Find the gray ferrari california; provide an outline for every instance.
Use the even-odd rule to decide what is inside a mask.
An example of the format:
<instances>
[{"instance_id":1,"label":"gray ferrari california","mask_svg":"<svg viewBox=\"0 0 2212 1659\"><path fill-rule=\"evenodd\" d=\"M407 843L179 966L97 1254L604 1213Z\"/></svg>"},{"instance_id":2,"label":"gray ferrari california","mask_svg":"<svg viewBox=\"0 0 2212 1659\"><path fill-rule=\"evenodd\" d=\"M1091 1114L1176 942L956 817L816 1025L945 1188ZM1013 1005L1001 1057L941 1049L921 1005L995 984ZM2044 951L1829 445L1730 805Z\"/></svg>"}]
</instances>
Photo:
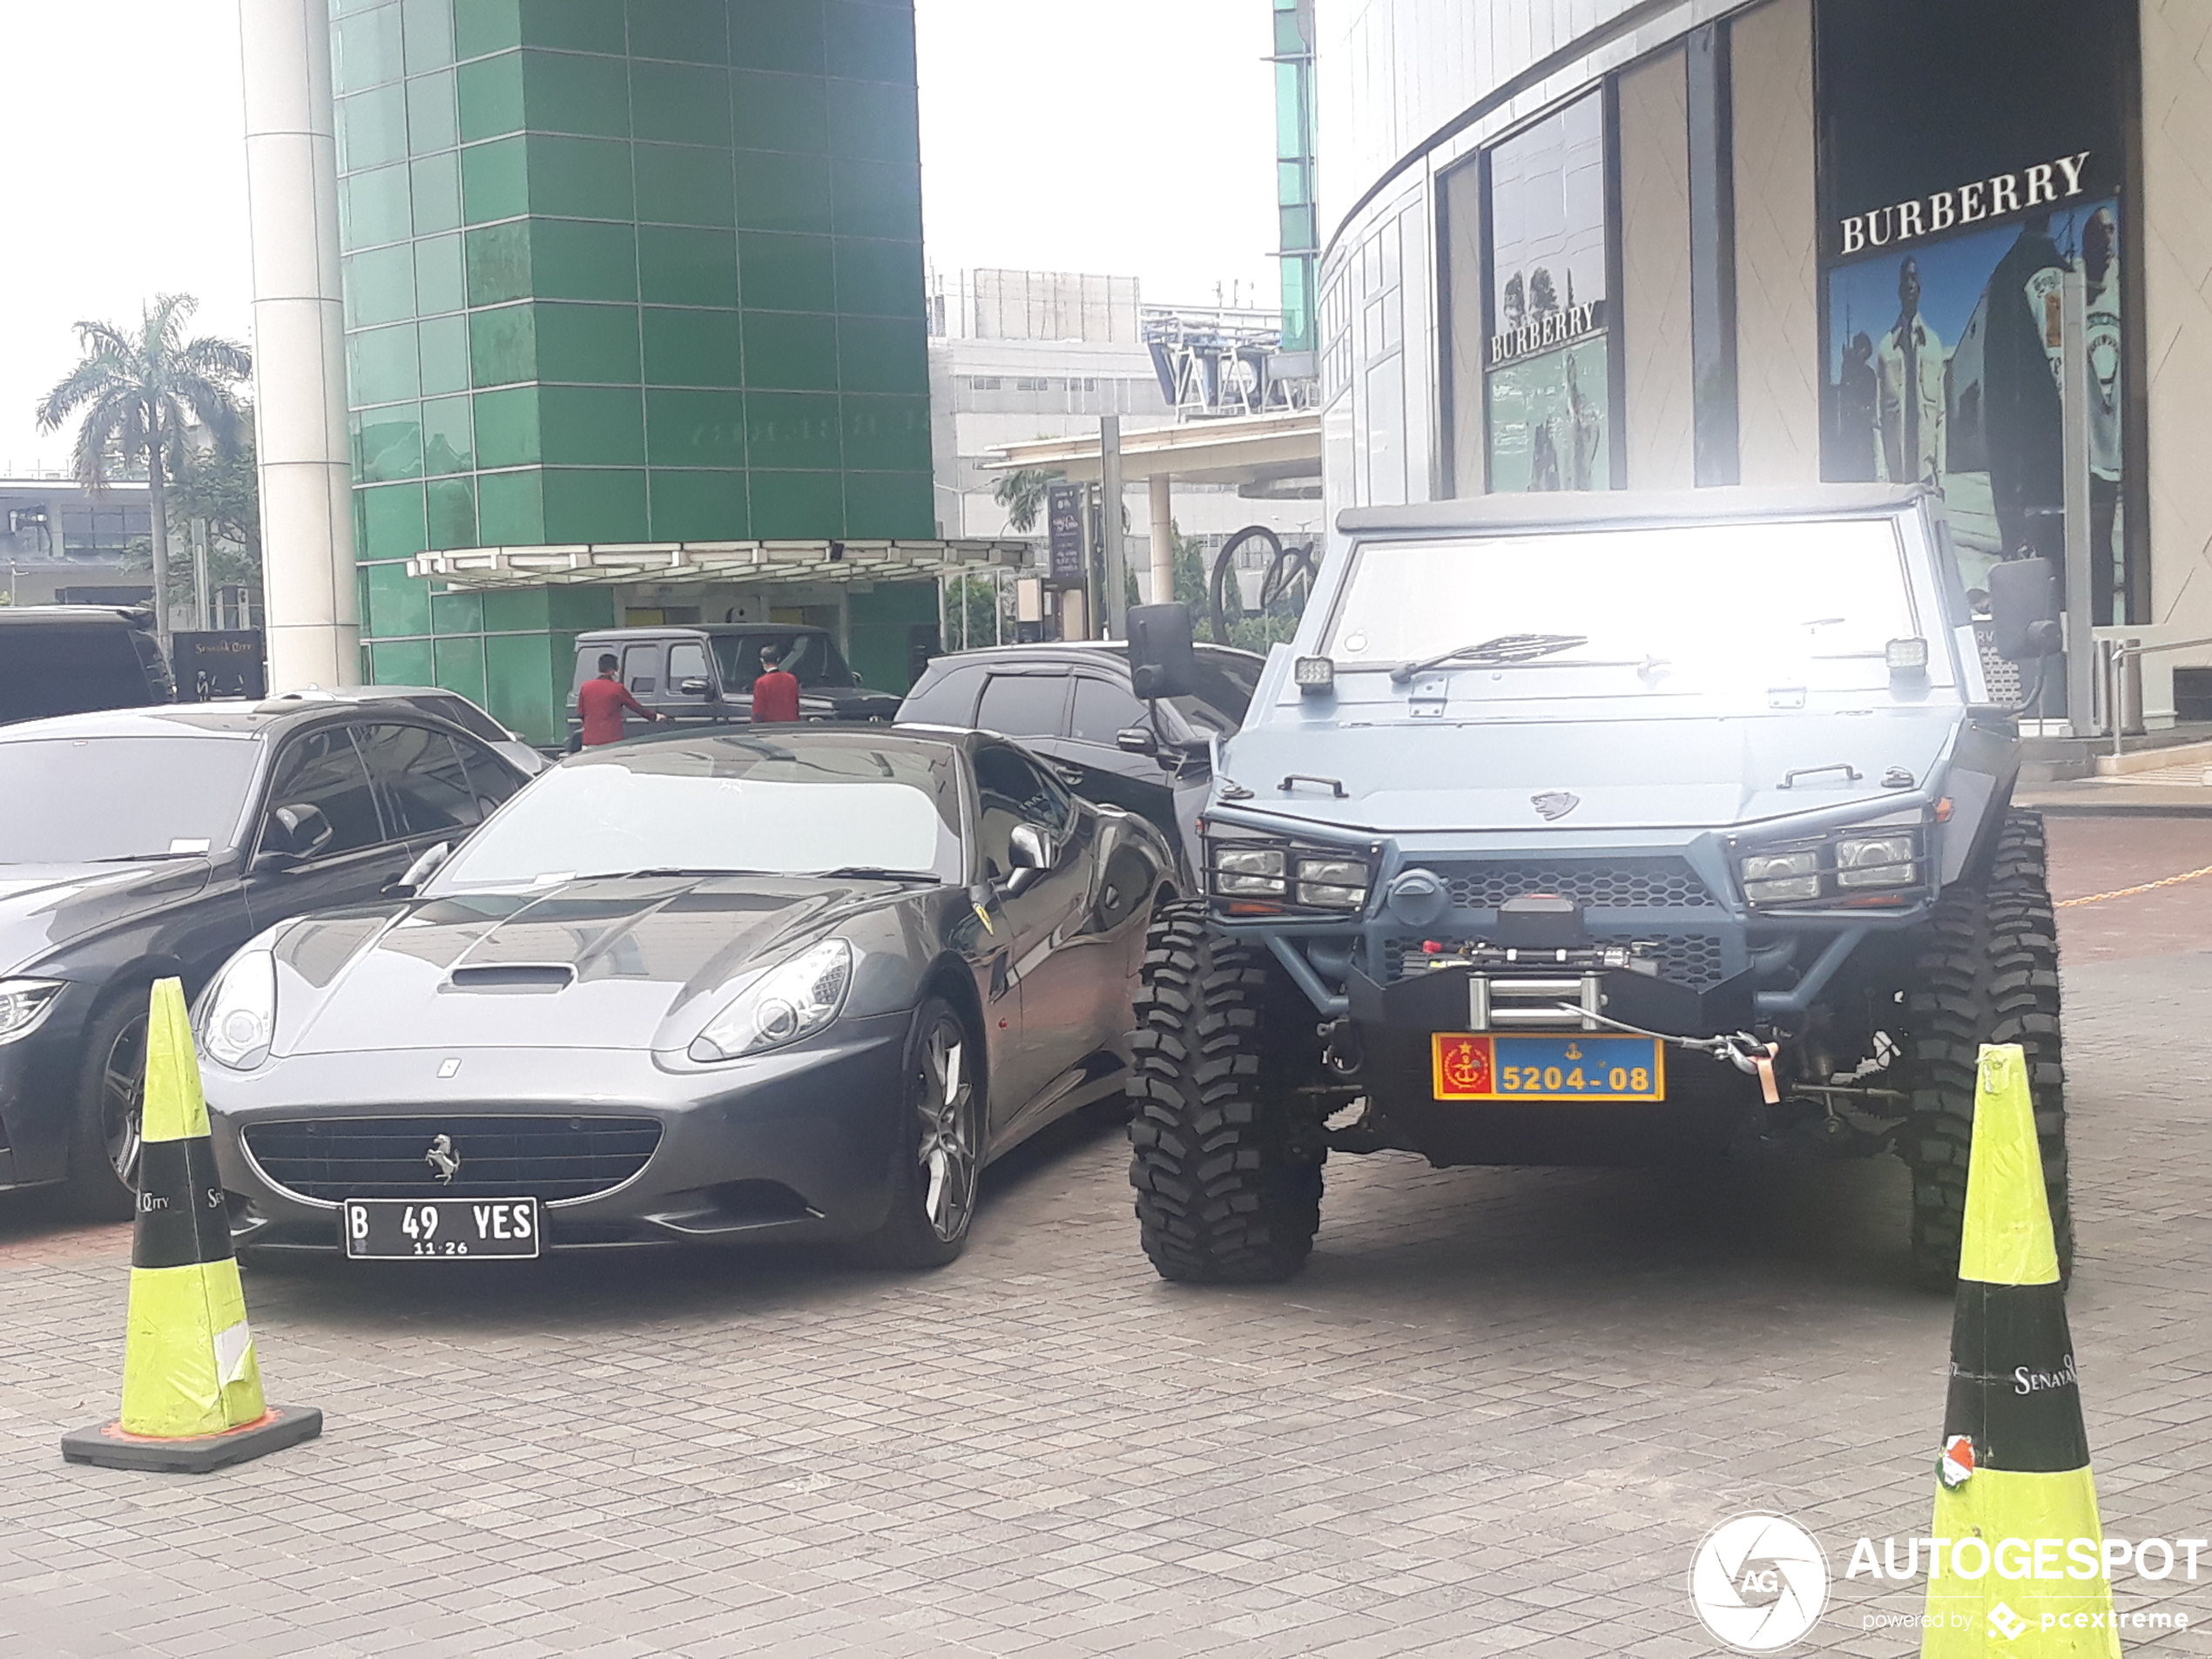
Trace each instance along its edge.
<instances>
[{"instance_id":1,"label":"gray ferrari california","mask_svg":"<svg viewBox=\"0 0 2212 1659\"><path fill-rule=\"evenodd\" d=\"M1170 881L1171 853L1143 819L1075 799L1049 767L984 733L810 725L689 732L584 752L542 776L461 843L428 852L384 904L313 914L269 928L232 957L200 998L195 1015L217 1153L240 1250L341 1251L353 1258L454 1261L592 1247L777 1238L851 1240L877 1260L920 1267L950 1261L966 1241L982 1165L1058 1116L1122 1088L1132 990L1150 913Z\"/></svg>"}]
</instances>

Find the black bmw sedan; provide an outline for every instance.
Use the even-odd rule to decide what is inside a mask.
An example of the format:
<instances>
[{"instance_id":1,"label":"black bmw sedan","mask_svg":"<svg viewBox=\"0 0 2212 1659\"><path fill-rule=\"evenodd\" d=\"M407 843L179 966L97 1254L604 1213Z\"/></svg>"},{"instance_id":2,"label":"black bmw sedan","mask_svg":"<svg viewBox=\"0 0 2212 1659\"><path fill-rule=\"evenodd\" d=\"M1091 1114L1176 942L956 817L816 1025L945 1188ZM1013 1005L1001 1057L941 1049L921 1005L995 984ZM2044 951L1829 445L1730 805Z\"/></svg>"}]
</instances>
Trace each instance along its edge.
<instances>
[{"instance_id":1,"label":"black bmw sedan","mask_svg":"<svg viewBox=\"0 0 2212 1659\"><path fill-rule=\"evenodd\" d=\"M305 912L374 899L428 848L453 841L523 786L525 775L485 745L442 719L365 697L345 704L285 701L150 707L30 720L0 730L0 1187L54 1187L76 1215L118 1219L133 1214L148 985L177 975L192 993L259 929Z\"/></svg>"},{"instance_id":2,"label":"black bmw sedan","mask_svg":"<svg viewBox=\"0 0 2212 1659\"><path fill-rule=\"evenodd\" d=\"M241 1251L314 1250L422 1260L535 1256L548 1249L786 1238L849 1240L892 1265L949 1262L965 1243L982 1165L1055 1117L1119 1088L1145 927L1173 862L1158 833L1139 818L1076 800L1051 772L1011 745L981 735L819 725L685 733L587 751L546 773L453 853L405 903L326 913L270 928L228 962L196 1009L215 1144Z\"/></svg>"}]
</instances>

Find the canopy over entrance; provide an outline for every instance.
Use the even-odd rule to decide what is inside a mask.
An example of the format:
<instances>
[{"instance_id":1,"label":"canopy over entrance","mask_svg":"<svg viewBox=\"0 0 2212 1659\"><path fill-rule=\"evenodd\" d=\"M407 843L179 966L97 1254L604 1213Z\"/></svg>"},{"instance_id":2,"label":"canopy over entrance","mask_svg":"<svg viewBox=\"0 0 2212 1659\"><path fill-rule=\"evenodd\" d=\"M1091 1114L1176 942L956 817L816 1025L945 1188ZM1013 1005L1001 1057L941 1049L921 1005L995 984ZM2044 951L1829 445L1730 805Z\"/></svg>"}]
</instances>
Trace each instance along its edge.
<instances>
[{"instance_id":1,"label":"canopy over entrance","mask_svg":"<svg viewBox=\"0 0 2212 1659\"><path fill-rule=\"evenodd\" d=\"M842 540L590 544L456 550L425 552L408 561L408 575L470 590L511 587L649 582L657 585L744 583L746 586L925 579L1022 565L1029 545L1019 540L897 541Z\"/></svg>"}]
</instances>

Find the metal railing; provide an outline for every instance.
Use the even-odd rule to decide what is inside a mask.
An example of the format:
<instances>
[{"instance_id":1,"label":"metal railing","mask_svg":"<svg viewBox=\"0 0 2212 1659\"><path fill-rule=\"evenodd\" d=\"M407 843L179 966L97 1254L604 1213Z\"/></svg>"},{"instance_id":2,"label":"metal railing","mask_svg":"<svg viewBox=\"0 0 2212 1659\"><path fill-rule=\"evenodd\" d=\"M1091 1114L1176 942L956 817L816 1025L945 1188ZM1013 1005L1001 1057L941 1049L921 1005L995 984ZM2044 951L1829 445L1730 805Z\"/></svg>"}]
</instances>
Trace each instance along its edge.
<instances>
[{"instance_id":1,"label":"metal railing","mask_svg":"<svg viewBox=\"0 0 2212 1659\"><path fill-rule=\"evenodd\" d=\"M2099 641L2099 649L2104 658L2102 680L2105 695L2105 714L2110 724L2114 759L2123 756L2127 721L2124 692L2128 665L2148 655L2161 652L2212 646L2212 637L2148 644L2125 641ZM2138 700L2141 697L2138 679Z\"/></svg>"}]
</instances>

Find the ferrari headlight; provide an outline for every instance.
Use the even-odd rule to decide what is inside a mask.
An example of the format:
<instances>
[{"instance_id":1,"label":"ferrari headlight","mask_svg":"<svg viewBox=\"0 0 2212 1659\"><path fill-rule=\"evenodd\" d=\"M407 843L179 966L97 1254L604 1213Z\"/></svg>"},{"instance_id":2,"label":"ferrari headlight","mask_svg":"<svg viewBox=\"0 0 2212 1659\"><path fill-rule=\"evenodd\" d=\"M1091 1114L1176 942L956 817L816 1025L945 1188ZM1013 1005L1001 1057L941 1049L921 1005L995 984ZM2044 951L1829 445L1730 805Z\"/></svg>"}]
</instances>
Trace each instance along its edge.
<instances>
[{"instance_id":1,"label":"ferrari headlight","mask_svg":"<svg viewBox=\"0 0 2212 1659\"><path fill-rule=\"evenodd\" d=\"M238 955L226 967L207 997L201 1014L200 1046L210 1057L232 1070L250 1070L266 1061L273 1041L277 992L274 955L267 950L251 950Z\"/></svg>"},{"instance_id":2,"label":"ferrari headlight","mask_svg":"<svg viewBox=\"0 0 2212 1659\"><path fill-rule=\"evenodd\" d=\"M0 1042L10 1042L28 1035L41 1022L63 987L63 981L27 979L0 980Z\"/></svg>"},{"instance_id":3,"label":"ferrari headlight","mask_svg":"<svg viewBox=\"0 0 2212 1659\"><path fill-rule=\"evenodd\" d=\"M852 978L853 955L849 944L840 938L822 941L761 975L729 1003L688 1048L691 1058L703 1062L731 1060L788 1044L819 1030L837 1015L846 999Z\"/></svg>"}]
</instances>

